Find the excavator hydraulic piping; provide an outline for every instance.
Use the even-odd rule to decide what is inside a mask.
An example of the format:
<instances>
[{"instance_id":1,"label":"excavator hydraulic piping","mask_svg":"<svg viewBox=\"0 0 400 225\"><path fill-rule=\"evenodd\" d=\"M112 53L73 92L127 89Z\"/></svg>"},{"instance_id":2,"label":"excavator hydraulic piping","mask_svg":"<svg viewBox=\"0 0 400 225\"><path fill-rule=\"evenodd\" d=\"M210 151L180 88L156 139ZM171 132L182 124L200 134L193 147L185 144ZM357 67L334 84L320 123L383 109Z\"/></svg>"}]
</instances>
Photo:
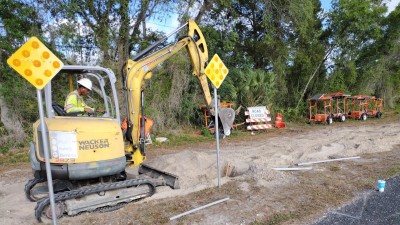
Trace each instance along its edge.
<instances>
[{"instance_id":1,"label":"excavator hydraulic piping","mask_svg":"<svg viewBox=\"0 0 400 225\"><path fill-rule=\"evenodd\" d=\"M161 43L163 42L173 35L181 30L188 25L188 22L186 22L186 23L172 32L166 36L148 47L140 52L136 55L134 56L133 61L135 61L139 60L145 55L151 51Z\"/></svg>"}]
</instances>

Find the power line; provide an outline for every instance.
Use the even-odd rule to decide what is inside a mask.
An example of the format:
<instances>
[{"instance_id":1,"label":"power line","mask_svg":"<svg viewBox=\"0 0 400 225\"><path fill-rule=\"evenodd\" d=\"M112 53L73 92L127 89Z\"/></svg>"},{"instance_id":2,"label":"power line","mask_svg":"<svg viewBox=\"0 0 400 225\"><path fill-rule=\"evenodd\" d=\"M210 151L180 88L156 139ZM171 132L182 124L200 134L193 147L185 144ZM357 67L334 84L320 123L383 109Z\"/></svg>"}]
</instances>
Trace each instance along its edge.
<instances>
[{"instance_id":1,"label":"power line","mask_svg":"<svg viewBox=\"0 0 400 225\"><path fill-rule=\"evenodd\" d=\"M176 27L165 25L160 24L152 22L147 22L145 23L152 24L158 26L170 28L176 28Z\"/></svg>"}]
</instances>

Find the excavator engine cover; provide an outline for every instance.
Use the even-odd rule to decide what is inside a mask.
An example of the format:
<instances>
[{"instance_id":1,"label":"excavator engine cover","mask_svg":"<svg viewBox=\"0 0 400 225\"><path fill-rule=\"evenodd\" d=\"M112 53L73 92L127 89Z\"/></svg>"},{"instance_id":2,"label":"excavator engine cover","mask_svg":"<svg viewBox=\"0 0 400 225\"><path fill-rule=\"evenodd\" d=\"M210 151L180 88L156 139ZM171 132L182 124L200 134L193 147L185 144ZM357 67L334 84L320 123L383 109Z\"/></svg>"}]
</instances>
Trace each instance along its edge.
<instances>
[{"instance_id":1,"label":"excavator engine cover","mask_svg":"<svg viewBox=\"0 0 400 225\"><path fill-rule=\"evenodd\" d=\"M124 171L126 162L122 132L120 126L115 120L107 118L75 117L58 117L56 118L46 118L47 134L49 142L48 144L50 151L50 161L53 179L61 179L78 180L94 178L117 174ZM31 147L31 152L30 156L33 168L36 178L42 177L46 177L44 154L43 145L41 136L43 133L40 127L40 120L34 124L34 143Z\"/></svg>"}]
</instances>

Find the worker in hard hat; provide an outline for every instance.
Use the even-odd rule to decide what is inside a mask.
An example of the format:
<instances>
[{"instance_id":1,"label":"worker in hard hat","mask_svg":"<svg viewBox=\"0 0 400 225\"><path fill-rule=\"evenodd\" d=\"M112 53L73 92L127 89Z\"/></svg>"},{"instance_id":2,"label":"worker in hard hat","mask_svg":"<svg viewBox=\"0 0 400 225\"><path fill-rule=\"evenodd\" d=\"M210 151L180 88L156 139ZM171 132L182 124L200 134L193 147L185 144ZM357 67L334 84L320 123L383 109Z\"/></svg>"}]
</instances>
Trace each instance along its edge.
<instances>
[{"instance_id":1,"label":"worker in hard hat","mask_svg":"<svg viewBox=\"0 0 400 225\"><path fill-rule=\"evenodd\" d=\"M91 90L92 90L92 82L87 78L82 78L77 82L78 84L78 89L68 94L65 101L64 110L68 113L80 112L84 113L93 114L95 110L85 104L83 97L89 95Z\"/></svg>"}]
</instances>

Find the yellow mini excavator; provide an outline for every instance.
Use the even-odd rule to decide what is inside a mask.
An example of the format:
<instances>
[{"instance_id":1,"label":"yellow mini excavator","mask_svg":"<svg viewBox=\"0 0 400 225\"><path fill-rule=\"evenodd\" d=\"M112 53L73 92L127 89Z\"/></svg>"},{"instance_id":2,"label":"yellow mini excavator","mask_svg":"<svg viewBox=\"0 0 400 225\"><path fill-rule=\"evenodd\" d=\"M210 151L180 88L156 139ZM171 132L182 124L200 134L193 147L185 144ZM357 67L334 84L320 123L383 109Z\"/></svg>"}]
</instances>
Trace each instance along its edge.
<instances>
[{"instance_id":1,"label":"yellow mini excavator","mask_svg":"<svg viewBox=\"0 0 400 225\"><path fill-rule=\"evenodd\" d=\"M94 66L65 65L59 73L44 88L46 115L45 122L46 132L41 129L40 120L33 125L33 141L30 146L30 159L35 178L29 181L25 186L25 194L29 200L37 202L35 210L35 216L38 221L51 219L52 215L48 193L44 152L44 147L41 136L46 134L50 151L50 165L53 181L56 216L60 217L64 215L76 215L81 212L102 211L108 211L118 208L131 201L136 201L154 194L157 186L167 185L175 189L179 188L179 178L173 174L145 165L145 129L146 119L143 115L143 106L144 102L143 87L144 81L150 78L152 69L182 49L187 49L193 68L193 75L197 77L201 85L207 105L211 107L212 101L206 76L204 72L208 58L208 50L203 34L195 22L190 21L166 37L136 55L133 60L128 60L123 68L124 101L127 109L127 130L122 130L117 92L115 87L116 77L110 69ZM56 93L66 86L73 91L75 82L81 78L89 78L94 85L90 97L85 100L86 104L104 109L104 113L97 115L80 116L75 113L66 113L60 103L54 101L67 93ZM221 108L219 116L222 122L225 134L229 136L235 113L231 108ZM187 35L176 42L159 50L153 51L170 36L184 28L188 29ZM138 174L132 177L124 171L127 165L139 166Z\"/></svg>"}]
</instances>

